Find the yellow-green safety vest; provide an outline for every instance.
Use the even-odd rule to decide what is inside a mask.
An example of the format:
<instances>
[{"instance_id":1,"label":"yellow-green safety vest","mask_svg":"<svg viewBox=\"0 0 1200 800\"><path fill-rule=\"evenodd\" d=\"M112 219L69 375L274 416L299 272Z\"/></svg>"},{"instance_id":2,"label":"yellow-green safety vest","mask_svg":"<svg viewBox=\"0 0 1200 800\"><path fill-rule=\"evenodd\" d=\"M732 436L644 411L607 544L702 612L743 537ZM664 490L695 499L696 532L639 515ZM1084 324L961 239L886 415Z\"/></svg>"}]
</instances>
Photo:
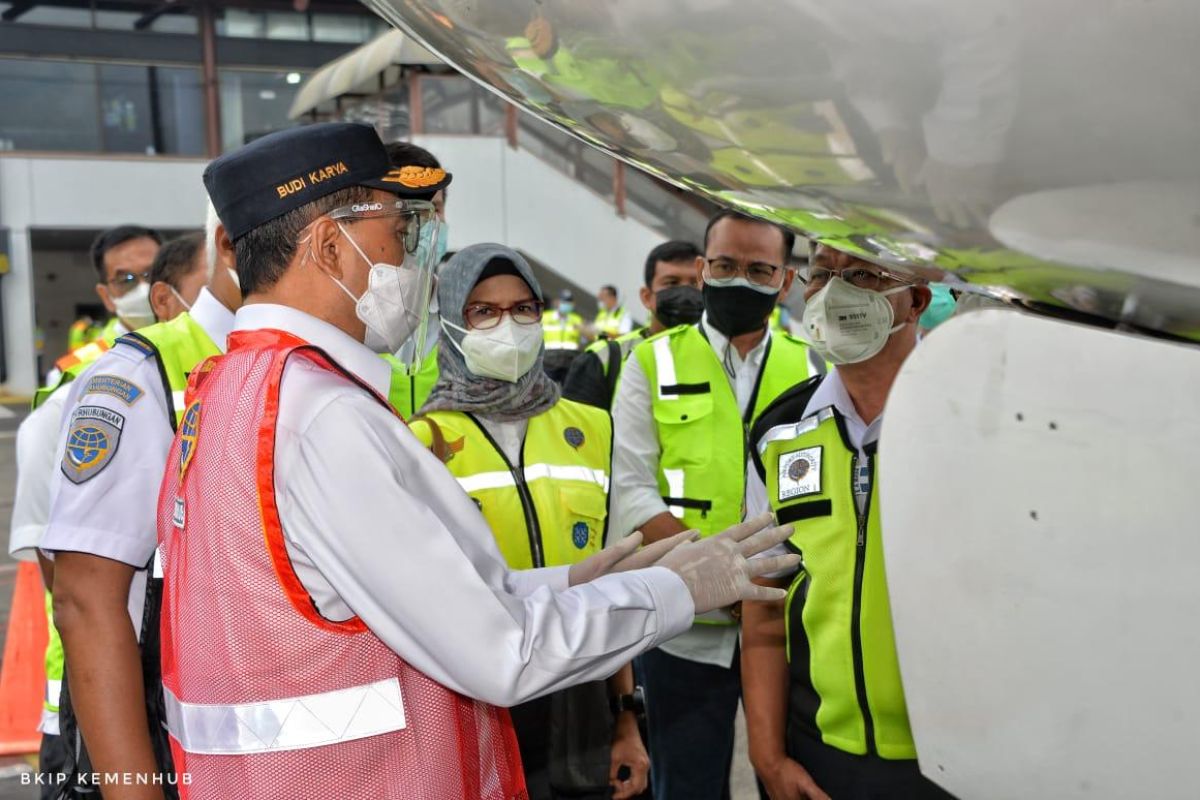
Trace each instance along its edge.
<instances>
[{"instance_id":1,"label":"yellow-green safety vest","mask_svg":"<svg viewBox=\"0 0 1200 800\"><path fill-rule=\"evenodd\" d=\"M598 333L602 333L611 338L619 337L621 326L628 315L623 306L619 306L611 311L601 307L594 321L594 326Z\"/></svg>"},{"instance_id":2,"label":"yellow-green safety vest","mask_svg":"<svg viewBox=\"0 0 1200 800\"><path fill-rule=\"evenodd\" d=\"M544 312L542 321L544 342L546 350L578 350L581 342L583 323L582 317L578 314L573 312L563 316L553 309Z\"/></svg>"},{"instance_id":3,"label":"yellow-green safety vest","mask_svg":"<svg viewBox=\"0 0 1200 800\"><path fill-rule=\"evenodd\" d=\"M441 459L463 488L476 502L496 537L499 548L511 569L524 569L573 564L603 548L606 531L612 435L611 420L605 411L563 398L549 410L529 420L518 465L512 463L473 415L462 412L436 411L417 417L408 424L415 435Z\"/></svg>"},{"instance_id":4,"label":"yellow-green safety vest","mask_svg":"<svg viewBox=\"0 0 1200 800\"><path fill-rule=\"evenodd\" d=\"M789 722L834 747L855 755L873 754L888 759L911 759L916 757L898 665L883 558L878 486L878 458L874 444L864 446L865 462L844 437L844 423L836 409L826 408L806 418L777 425L769 412L762 424L772 424L757 441L758 467L766 485L767 498L780 523L796 526L787 546L803 556L803 566L788 591L786 602L787 655L790 673ZM870 484L864 513L859 512L854 490L858 470L865 469Z\"/></svg>"},{"instance_id":5,"label":"yellow-green safety vest","mask_svg":"<svg viewBox=\"0 0 1200 800\"><path fill-rule=\"evenodd\" d=\"M390 403L404 420L408 420L422 407L437 381L439 375L438 360L438 345L435 345L421 363L416 375L409 375L401 361L392 355L386 354L381 357L390 365L392 373L388 397Z\"/></svg>"},{"instance_id":6,"label":"yellow-green safety vest","mask_svg":"<svg viewBox=\"0 0 1200 800\"><path fill-rule=\"evenodd\" d=\"M637 345L633 351L647 377L660 452L658 479L660 492L669 510L689 528L695 528L708 537L741 521L745 484L747 430L753 419L786 389L809 378L808 346L789 334L772 333L755 390L745 415L741 411L722 364L698 325L674 327Z\"/></svg>"}]
</instances>

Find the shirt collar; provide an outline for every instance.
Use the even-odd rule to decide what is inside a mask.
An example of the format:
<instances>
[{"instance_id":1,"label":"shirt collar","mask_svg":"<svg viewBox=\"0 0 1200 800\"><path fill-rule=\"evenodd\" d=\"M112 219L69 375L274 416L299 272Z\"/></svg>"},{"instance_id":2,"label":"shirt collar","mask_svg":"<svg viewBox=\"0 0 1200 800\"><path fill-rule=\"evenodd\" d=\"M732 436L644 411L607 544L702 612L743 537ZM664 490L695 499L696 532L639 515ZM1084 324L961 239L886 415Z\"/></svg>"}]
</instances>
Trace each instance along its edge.
<instances>
[{"instance_id":1,"label":"shirt collar","mask_svg":"<svg viewBox=\"0 0 1200 800\"><path fill-rule=\"evenodd\" d=\"M258 303L244 306L235 315L234 330L274 329L290 333L323 350L334 361L384 397L388 396L391 380L391 368L386 361L363 344L331 324L291 307L274 304Z\"/></svg>"},{"instance_id":2,"label":"shirt collar","mask_svg":"<svg viewBox=\"0 0 1200 800\"><path fill-rule=\"evenodd\" d=\"M228 336L234 326L235 315L206 288L202 288L189 312L194 321L204 330L222 353L226 351Z\"/></svg>"},{"instance_id":3,"label":"shirt collar","mask_svg":"<svg viewBox=\"0 0 1200 800\"><path fill-rule=\"evenodd\" d=\"M701 321L702 330L719 359L723 358L730 345L729 338L712 326L708 319L707 312L703 313ZM731 356L738 361L753 362L760 361L772 334L768 325L766 333L761 341L747 353L745 359L741 358L735 347L732 351Z\"/></svg>"},{"instance_id":4,"label":"shirt collar","mask_svg":"<svg viewBox=\"0 0 1200 800\"><path fill-rule=\"evenodd\" d=\"M883 418L881 413L869 426L863 421L840 376L840 371L835 367L819 383L804 411L804 417L810 416L823 408L833 407L845 418L851 438L860 440L852 443L859 448L877 439Z\"/></svg>"}]
</instances>

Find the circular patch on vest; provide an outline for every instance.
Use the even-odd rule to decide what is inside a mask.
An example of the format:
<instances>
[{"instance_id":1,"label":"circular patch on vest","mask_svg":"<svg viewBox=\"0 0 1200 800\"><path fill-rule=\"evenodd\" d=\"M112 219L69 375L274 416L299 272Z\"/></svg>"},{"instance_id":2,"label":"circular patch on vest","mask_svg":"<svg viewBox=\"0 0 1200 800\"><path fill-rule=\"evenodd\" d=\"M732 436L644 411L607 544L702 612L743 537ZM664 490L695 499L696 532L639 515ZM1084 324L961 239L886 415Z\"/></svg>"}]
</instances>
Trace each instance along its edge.
<instances>
[{"instance_id":1,"label":"circular patch on vest","mask_svg":"<svg viewBox=\"0 0 1200 800\"><path fill-rule=\"evenodd\" d=\"M798 458L791 463L788 468L788 476L791 480L796 481L802 480L806 476L810 469L810 464L808 460L802 458Z\"/></svg>"},{"instance_id":2,"label":"circular patch on vest","mask_svg":"<svg viewBox=\"0 0 1200 800\"><path fill-rule=\"evenodd\" d=\"M180 469L179 479L181 483L194 455L197 441L201 405L199 401L194 401L186 410L180 425Z\"/></svg>"},{"instance_id":3,"label":"circular patch on vest","mask_svg":"<svg viewBox=\"0 0 1200 800\"><path fill-rule=\"evenodd\" d=\"M563 434L566 442L574 448L578 448L584 444L585 440L585 436L581 429L572 426L565 429Z\"/></svg>"},{"instance_id":4,"label":"circular patch on vest","mask_svg":"<svg viewBox=\"0 0 1200 800\"><path fill-rule=\"evenodd\" d=\"M572 541L577 548L582 549L587 546L589 538L589 528L586 522L580 521L574 524L572 531Z\"/></svg>"}]
</instances>

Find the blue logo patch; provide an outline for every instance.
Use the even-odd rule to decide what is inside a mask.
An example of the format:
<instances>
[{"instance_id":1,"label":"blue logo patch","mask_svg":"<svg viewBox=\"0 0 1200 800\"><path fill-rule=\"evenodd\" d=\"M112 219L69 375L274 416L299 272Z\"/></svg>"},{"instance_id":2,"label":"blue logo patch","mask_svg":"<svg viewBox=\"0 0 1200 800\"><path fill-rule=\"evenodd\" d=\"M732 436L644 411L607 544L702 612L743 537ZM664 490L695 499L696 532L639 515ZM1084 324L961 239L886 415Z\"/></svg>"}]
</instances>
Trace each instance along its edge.
<instances>
[{"instance_id":1,"label":"blue logo patch","mask_svg":"<svg viewBox=\"0 0 1200 800\"><path fill-rule=\"evenodd\" d=\"M584 549L588 545L590 531L587 522L579 521L574 524L572 531L572 540L575 546L580 549Z\"/></svg>"},{"instance_id":2,"label":"blue logo patch","mask_svg":"<svg viewBox=\"0 0 1200 800\"><path fill-rule=\"evenodd\" d=\"M95 394L105 394L113 396L119 399L127 405L132 405L146 393L135 384L119 376L106 374L93 376L87 384L82 395Z\"/></svg>"},{"instance_id":3,"label":"blue logo patch","mask_svg":"<svg viewBox=\"0 0 1200 800\"><path fill-rule=\"evenodd\" d=\"M76 484L82 483L99 473L111 460L117 451L125 419L122 415L109 409L96 406L81 406L73 413L61 464L62 472L67 479Z\"/></svg>"},{"instance_id":4,"label":"blue logo patch","mask_svg":"<svg viewBox=\"0 0 1200 800\"><path fill-rule=\"evenodd\" d=\"M585 441L584 433L577 427L572 426L564 429L564 439L569 445L576 449L583 445Z\"/></svg>"},{"instance_id":5,"label":"blue logo patch","mask_svg":"<svg viewBox=\"0 0 1200 800\"><path fill-rule=\"evenodd\" d=\"M179 428L180 440L180 481L182 481L195 452L197 441L201 405L199 401L195 401L186 409Z\"/></svg>"}]
</instances>

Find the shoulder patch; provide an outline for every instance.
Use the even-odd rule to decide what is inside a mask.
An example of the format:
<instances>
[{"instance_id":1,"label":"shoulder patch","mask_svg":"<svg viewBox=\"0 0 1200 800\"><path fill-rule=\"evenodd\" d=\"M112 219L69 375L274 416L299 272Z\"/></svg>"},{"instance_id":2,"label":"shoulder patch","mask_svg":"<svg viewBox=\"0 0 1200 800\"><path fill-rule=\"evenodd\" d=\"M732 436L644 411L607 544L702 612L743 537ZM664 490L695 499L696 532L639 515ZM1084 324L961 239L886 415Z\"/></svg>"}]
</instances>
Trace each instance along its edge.
<instances>
[{"instance_id":1,"label":"shoulder patch","mask_svg":"<svg viewBox=\"0 0 1200 800\"><path fill-rule=\"evenodd\" d=\"M119 376L107 374L93 376L88 382L80 396L91 394L106 394L116 397L126 404L131 406L145 394L144 390L132 382Z\"/></svg>"},{"instance_id":2,"label":"shoulder patch","mask_svg":"<svg viewBox=\"0 0 1200 800\"><path fill-rule=\"evenodd\" d=\"M196 449L201 411L201 401L194 401L185 411L179 428L180 444L180 455L179 480L181 485Z\"/></svg>"},{"instance_id":3,"label":"shoulder patch","mask_svg":"<svg viewBox=\"0 0 1200 800\"><path fill-rule=\"evenodd\" d=\"M60 468L65 476L71 483L80 484L90 479L103 470L116 454L125 419L120 413L98 406L80 406L73 412Z\"/></svg>"}]
</instances>

